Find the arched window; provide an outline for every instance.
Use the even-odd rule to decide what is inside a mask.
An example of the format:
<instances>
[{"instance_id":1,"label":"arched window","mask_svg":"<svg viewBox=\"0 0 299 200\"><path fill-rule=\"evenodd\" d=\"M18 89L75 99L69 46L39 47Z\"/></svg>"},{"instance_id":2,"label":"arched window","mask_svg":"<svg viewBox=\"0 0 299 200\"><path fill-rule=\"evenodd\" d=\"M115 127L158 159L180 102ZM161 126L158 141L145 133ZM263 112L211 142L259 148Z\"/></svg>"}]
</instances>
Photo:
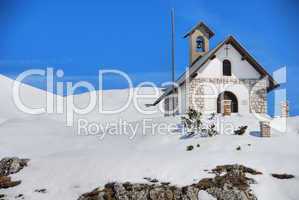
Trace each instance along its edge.
<instances>
[{"instance_id":1,"label":"arched window","mask_svg":"<svg viewBox=\"0 0 299 200\"><path fill-rule=\"evenodd\" d=\"M231 62L228 60L224 60L223 63L223 75L226 76L231 76L232 75L231 72Z\"/></svg>"},{"instance_id":2,"label":"arched window","mask_svg":"<svg viewBox=\"0 0 299 200\"><path fill-rule=\"evenodd\" d=\"M198 36L196 40L196 48L197 52L204 52L205 51L204 42L204 38L202 36Z\"/></svg>"}]
</instances>

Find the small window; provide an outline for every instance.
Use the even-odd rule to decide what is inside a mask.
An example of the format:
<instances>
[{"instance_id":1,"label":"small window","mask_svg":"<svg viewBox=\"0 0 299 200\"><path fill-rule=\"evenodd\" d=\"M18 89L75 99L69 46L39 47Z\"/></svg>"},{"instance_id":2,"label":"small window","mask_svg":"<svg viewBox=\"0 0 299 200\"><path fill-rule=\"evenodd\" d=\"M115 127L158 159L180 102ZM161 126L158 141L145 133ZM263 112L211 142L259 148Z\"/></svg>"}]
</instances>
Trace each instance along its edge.
<instances>
[{"instance_id":1,"label":"small window","mask_svg":"<svg viewBox=\"0 0 299 200\"><path fill-rule=\"evenodd\" d=\"M223 63L223 75L226 76L231 76L231 62L228 60L224 60Z\"/></svg>"},{"instance_id":2,"label":"small window","mask_svg":"<svg viewBox=\"0 0 299 200\"><path fill-rule=\"evenodd\" d=\"M198 36L200 37L197 37L196 42L196 48L197 52L204 52L205 51L204 42L204 38L202 36Z\"/></svg>"}]
</instances>

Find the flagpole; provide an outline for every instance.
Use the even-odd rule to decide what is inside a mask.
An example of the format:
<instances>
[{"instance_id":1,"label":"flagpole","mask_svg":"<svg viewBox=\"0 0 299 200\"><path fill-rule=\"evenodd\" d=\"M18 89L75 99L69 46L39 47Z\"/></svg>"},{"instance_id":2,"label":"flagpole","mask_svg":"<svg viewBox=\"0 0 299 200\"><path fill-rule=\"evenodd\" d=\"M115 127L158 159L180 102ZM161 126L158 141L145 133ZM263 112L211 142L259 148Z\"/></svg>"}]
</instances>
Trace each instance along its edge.
<instances>
[{"instance_id":1,"label":"flagpole","mask_svg":"<svg viewBox=\"0 0 299 200\"><path fill-rule=\"evenodd\" d=\"M173 95L172 100L173 110L172 108L173 116L175 116L175 111L174 113L175 107L175 103L174 92L175 86L174 88L175 76L175 17L174 19L175 11L173 7L171 10L171 30L172 34L171 41L171 51L172 61L171 59L172 67L172 89Z\"/></svg>"}]
</instances>

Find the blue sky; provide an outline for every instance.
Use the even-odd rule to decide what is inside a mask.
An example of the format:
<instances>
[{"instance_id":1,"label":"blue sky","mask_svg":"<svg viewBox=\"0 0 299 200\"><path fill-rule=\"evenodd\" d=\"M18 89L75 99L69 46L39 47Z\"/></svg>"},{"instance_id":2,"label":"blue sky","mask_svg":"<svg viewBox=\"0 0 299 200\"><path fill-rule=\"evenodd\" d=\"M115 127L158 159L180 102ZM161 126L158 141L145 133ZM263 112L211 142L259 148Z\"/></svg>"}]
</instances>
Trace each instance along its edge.
<instances>
[{"instance_id":1,"label":"blue sky","mask_svg":"<svg viewBox=\"0 0 299 200\"><path fill-rule=\"evenodd\" d=\"M171 75L170 52L170 10L173 6L176 11L176 74L178 75L186 68L188 61L188 42L181 36L199 21L204 21L216 34L211 41L212 47L229 35L234 35L261 64L271 73L283 66L287 66L287 83L282 84L281 88L287 90L287 97L291 104L291 114L299 114L299 92L298 88L299 60L299 40L298 11L299 5L296 0L248 1L205 1L197 0L174 1L162 0L142 1L138 0L128 1L118 0L74 1L0 0L0 73L14 78L17 74L29 68L42 68L51 67L63 69L66 76L64 80L76 82L81 79L91 81L96 85L96 76L99 69L118 69L126 72L133 77L134 84L144 81L153 81L158 84L170 80ZM128 86L125 82L117 78L113 78L105 83L104 88L123 88ZM44 82L39 79L26 81L35 86L41 88L45 87ZM273 113L273 94L269 94L270 104L269 112Z\"/></svg>"}]
</instances>

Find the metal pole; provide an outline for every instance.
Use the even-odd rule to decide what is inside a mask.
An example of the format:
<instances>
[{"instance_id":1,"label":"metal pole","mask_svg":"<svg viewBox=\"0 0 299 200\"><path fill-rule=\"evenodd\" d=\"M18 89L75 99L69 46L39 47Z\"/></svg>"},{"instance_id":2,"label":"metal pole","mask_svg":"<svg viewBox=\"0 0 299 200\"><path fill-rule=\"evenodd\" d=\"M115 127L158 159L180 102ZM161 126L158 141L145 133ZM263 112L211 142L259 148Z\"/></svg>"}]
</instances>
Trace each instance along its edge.
<instances>
[{"instance_id":1,"label":"metal pole","mask_svg":"<svg viewBox=\"0 0 299 200\"><path fill-rule=\"evenodd\" d=\"M172 33L172 38L171 36L172 44L172 95L173 93L172 102L173 108L172 113L173 111L173 116L175 116L175 111L174 113L175 107L175 103L174 92L175 86L174 88L175 76L175 21L174 17L175 11L173 7L171 10L171 17Z\"/></svg>"}]
</instances>

